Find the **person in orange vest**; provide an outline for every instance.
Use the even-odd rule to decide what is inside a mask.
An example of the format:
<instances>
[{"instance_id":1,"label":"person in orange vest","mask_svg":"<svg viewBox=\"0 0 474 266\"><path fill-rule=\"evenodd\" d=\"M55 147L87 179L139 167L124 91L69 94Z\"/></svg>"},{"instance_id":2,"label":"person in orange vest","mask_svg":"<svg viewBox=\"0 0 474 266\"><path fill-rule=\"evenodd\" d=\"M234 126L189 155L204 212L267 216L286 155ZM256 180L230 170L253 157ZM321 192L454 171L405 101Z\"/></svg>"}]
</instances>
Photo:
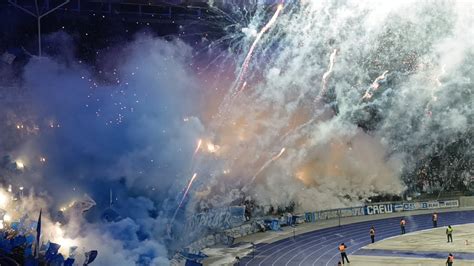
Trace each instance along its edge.
<instances>
[{"instance_id":1,"label":"person in orange vest","mask_svg":"<svg viewBox=\"0 0 474 266\"><path fill-rule=\"evenodd\" d=\"M405 228L406 224L406 222L404 218L403 218L400 220L401 234L405 234L406 232Z\"/></svg>"},{"instance_id":2,"label":"person in orange vest","mask_svg":"<svg viewBox=\"0 0 474 266\"><path fill-rule=\"evenodd\" d=\"M437 212L434 212L432 216L433 228L437 228L438 215Z\"/></svg>"},{"instance_id":3,"label":"person in orange vest","mask_svg":"<svg viewBox=\"0 0 474 266\"><path fill-rule=\"evenodd\" d=\"M374 243L375 239L375 227L373 226L372 225L369 231L369 234L371 239L371 243Z\"/></svg>"},{"instance_id":4,"label":"person in orange vest","mask_svg":"<svg viewBox=\"0 0 474 266\"><path fill-rule=\"evenodd\" d=\"M453 230L454 229L450 226L452 225L448 225L447 229L446 230L447 240L448 244L449 242L453 242L452 234Z\"/></svg>"},{"instance_id":5,"label":"person in orange vest","mask_svg":"<svg viewBox=\"0 0 474 266\"><path fill-rule=\"evenodd\" d=\"M351 262L349 261L347 256L346 251L347 246L343 243L341 243L338 248L341 254L342 262L342 264L344 264L344 260L348 261L346 262L349 263Z\"/></svg>"},{"instance_id":6,"label":"person in orange vest","mask_svg":"<svg viewBox=\"0 0 474 266\"><path fill-rule=\"evenodd\" d=\"M446 263L447 266L453 266L454 258L454 256L450 253L449 253Z\"/></svg>"}]
</instances>

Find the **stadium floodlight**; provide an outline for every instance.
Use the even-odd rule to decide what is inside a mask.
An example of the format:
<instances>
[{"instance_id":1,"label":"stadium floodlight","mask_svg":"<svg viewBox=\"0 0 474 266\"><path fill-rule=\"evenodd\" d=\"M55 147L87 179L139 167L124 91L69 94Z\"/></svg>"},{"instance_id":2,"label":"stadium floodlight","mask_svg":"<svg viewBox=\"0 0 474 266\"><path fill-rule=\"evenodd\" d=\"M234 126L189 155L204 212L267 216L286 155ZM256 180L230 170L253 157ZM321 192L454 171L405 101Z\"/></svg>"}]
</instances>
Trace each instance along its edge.
<instances>
[{"instance_id":1,"label":"stadium floodlight","mask_svg":"<svg viewBox=\"0 0 474 266\"><path fill-rule=\"evenodd\" d=\"M62 3L55 7L49 10L42 14L40 14L38 3L38 0L34 0L35 4L36 13L33 12L20 5L15 1L17 0L8 0L9 3L17 8L34 17L37 19L38 39L38 56L40 57L42 56L41 39L41 19L46 16L60 8L70 2L70 0L66 0Z\"/></svg>"}]
</instances>

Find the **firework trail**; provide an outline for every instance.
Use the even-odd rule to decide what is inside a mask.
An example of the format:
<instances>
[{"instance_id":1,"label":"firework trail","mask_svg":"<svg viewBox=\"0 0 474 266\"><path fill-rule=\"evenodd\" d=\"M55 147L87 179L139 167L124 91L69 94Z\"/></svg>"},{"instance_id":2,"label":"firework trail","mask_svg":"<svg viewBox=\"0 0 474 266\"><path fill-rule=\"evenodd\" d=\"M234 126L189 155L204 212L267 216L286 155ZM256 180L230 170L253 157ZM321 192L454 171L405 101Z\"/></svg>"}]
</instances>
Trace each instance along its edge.
<instances>
[{"instance_id":1,"label":"firework trail","mask_svg":"<svg viewBox=\"0 0 474 266\"><path fill-rule=\"evenodd\" d=\"M265 169L273 162L281 157L284 152L285 152L286 148L282 148L280 152L276 155L273 157L262 166L255 174L252 178L252 179L249 184L252 184L260 173Z\"/></svg>"},{"instance_id":2,"label":"firework trail","mask_svg":"<svg viewBox=\"0 0 474 266\"><path fill-rule=\"evenodd\" d=\"M249 51L246 56L242 65L241 70L237 78L237 82L233 90L231 91L233 91L242 83L249 66L253 53L256 47L263 35L264 34L269 30L276 21L280 13L283 8L283 4L281 3L280 3L277 8L277 9L272 17L268 22L260 31L257 35L250 48ZM236 94L237 96L245 87L245 83L241 88Z\"/></svg>"},{"instance_id":3,"label":"firework trail","mask_svg":"<svg viewBox=\"0 0 474 266\"><path fill-rule=\"evenodd\" d=\"M243 62L239 73L235 82L231 89L229 94L225 97L223 103L220 105L225 109L229 105L233 98L239 95L246 87L247 83L244 79L247 72L254 52L259 42L264 34L271 28L278 18L283 8L283 1L281 1L272 17L265 25L257 34Z\"/></svg>"},{"instance_id":4,"label":"firework trail","mask_svg":"<svg viewBox=\"0 0 474 266\"><path fill-rule=\"evenodd\" d=\"M195 150L192 157L192 161L194 161L194 159L200 148L202 144L202 139L199 139Z\"/></svg>"},{"instance_id":5,"label":"firework trail","mask_svg":"<svg viewBox=\"0 0 474 266\"><path fill-rule=\"evenodd\" d=\"M328 69L323 75L322 80L322 88L319 94L319 96L318 98L323 96L325 93L327 89L327 82L330 75L332 73L335 61L335 58L337 53L337 49L334 49L330 56L330 61Z\"/></svg>"},{"instance_id":6,"label":"firework trail","mask_svg":"<svg viewBox=\"0 0 474 266\"><path fill-rule=\"evenodd\" d=\"M428 102L425 108L427 115L431 117L432 113L431 109L434 102L438 101L438 97L435 94L436 90L443 85L440 80L440 77L446 73L444 64L441 69L441 73L440 74L435 76L434 78L435 86L432 87L431 92L431 98Z\"/></svg>"},{"instance_id":7,"label":"firework trail","mask_svg":"<svg viewBox=\"0 0 474 266\"><path fill-rule=\"evenodd\" d=\"M176 216L184 201L194 181L197 176L197 173L194 173L185 190L179 204L174 213L172 217L170 225L171 224L173 224Z\"/></svg>"},{"instance_id":8,"label":"firework trail","mask_svg":"<svg viewBox=\"0 0 474 266\"><path fill-rule=\"evenodd\" d=\"M367 99L371 99L373 95L374 92L380 87L380 83L379 82L385 79L386 79L386 75L388 72L389 71L384 71L383 74L376 78L371 85L366 91L364 95L361 99L362 100Z\"/></svg>"}]
</instances>

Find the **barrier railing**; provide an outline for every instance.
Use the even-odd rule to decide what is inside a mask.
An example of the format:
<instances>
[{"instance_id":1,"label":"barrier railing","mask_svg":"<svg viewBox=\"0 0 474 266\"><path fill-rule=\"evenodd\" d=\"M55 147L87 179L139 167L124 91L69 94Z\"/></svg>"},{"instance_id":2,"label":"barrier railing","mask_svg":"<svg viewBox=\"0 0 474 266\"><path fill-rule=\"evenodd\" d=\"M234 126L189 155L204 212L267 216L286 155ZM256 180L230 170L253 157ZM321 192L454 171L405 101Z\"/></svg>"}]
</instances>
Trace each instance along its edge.
<instances>
[{"instance_id":1,"label":"barrier railing","mask_svg":"<svg viewBox=\"0 0 474 266\"><path fill-rule=\"evenodd\" d=\"M382 214L398 212L420 210L424 210L446 208L452 208L459 207L459 200L455 199L456 200L434 200L426 201L404 202L390 202L369 204L362 206L327 210L311 212L305 212L305 222L316 222L320 220L324 220L347 217Z\"/></svg>"}]
</instances>

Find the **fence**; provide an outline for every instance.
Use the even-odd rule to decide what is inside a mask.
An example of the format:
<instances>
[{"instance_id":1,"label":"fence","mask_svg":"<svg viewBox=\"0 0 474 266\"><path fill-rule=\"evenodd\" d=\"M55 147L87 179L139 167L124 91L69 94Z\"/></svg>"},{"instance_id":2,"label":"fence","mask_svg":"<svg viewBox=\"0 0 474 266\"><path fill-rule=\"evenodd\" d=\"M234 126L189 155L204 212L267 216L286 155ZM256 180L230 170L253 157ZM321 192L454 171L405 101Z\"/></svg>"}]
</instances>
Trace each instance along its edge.
<instances>
[{"instance_id":1,"label":"fence","mask_svg":"<svg viewBox=\"0 0 474 266\"><path fill-rule=\"evenodd\" d=\"M459 200L437 200L413 202L391 202L371 204L363 206L354 207L310 212L305 212L305 222L315 222L319 220L358 216L371 215L418 210L423 210L445 208L452 208L459 207Z\"/></svg>"}]
</instances>

